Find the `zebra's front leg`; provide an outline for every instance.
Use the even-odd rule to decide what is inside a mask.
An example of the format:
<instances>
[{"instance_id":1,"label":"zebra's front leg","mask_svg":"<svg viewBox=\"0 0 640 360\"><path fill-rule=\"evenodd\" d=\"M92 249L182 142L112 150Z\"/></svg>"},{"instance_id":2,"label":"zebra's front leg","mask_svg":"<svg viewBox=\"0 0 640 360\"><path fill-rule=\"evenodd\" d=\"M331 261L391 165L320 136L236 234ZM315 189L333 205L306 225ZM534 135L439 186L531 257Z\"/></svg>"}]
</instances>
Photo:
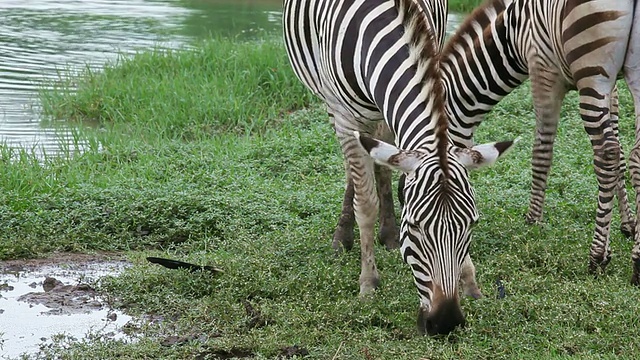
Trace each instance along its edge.
<instances>
[{"instance_id":1,"label":"zebra's front leg","mask_svg":"<svg viewBox=\"0 0 640 360\"><path fill-rule=\"evenodd\" d=\"M373 292L380 282L375 261L374 248L374 227L378 212L379 202L376 190L373 159L366 154L357 143L352 131L346 130L344 131L337 131L344 156L348 161L351 177L354 187L354 211L360 234L361 256L361 271L359 280L360 286L360 295L363 296Z\"/></svg>"},{"instance_id":2,"label":"zebra's front leg","mask_svg":"<svg viewBox=\"0 0 640 360\"><path fill-rule=\"evenodd\" d=\"M547 181L553 157L553 147L556 136L561 106L566 90L560 76L555 72L550 71L542 66L534 64L531 68L531 79L532 95L536 117L536 129L532 153L532 178L529 209L525 217L526 223L533 224L542 221Z\"/></svg>"},{"instance_id":3,"label":"zebra's front leg","mask_svg":"<svg viewBox=\"0 0 640 360\"><path fill-rule=\"evenodd\" d=\"M461 269L461 281L463 288L463 292L465 296L469 296L475 299L478 299L483 297L482 293L477 284L476 279L476 274L475 267L469 254L467 254L462 264Z\"/></svg>"},{"instance_id":4,"label":"zebra's front leg","mask_svg":"<svg viewBox=\"0 0 640 360\"><path fill-rule=\"evenodd\" d=\"M625 179L626 175L626 163L624 153L621 145L620 152L620 161L618 169L619 176L616 191L621 222L620 228L623 235L629 238L634 238L634 234L636 225L636 221L632 213L627 195ZM619 99L617 86L615 86L611 95L610 105L611 122L614 135L619 141Z\"/></svg>"},{"instance_id":5,"label":"zebra's front leg","mask_svg":"<svg viewBox=\"0 0 640 360\"><path fill-rule=\"evenodd\" d=\"M400 247L399 238L399 229L396 221L392 190L391 170L383 166L375 165L376 186L380 202L380 230L378 236L380 243L386 246L388 250L396 249ZM354 238L353 234L355 221L353 204L354 192L354 186L350 176L350 172L347 168L346 175L347 181L343 198L341 213L336 228L334 232L332 246L337 253L351 250L353 246Z\"/></svg>"},{"instance_id":6,"label":"zebra's front leg","mask_svg":"<svg viewBox=\"0 0 640 360\"><path fill-rule=\"evenodd\" d=\"M388 250L399 248L399 229L396 222L392 190L392 173L390 169L375 164L376 186L380 203L380 221L379 242L384 245ZM332 247L339 253L344 250L348 251L352 249L354 239L353 230L355 221L353 204L354 192L354 187L350 172L349 165L345 160L346 186L339 220L334 233ZM385 122L380 122L376 130L376 137L389 142L394 142L393 136ZM333 118L330 114L333 123Z\"/></svg>"}]
</instances>

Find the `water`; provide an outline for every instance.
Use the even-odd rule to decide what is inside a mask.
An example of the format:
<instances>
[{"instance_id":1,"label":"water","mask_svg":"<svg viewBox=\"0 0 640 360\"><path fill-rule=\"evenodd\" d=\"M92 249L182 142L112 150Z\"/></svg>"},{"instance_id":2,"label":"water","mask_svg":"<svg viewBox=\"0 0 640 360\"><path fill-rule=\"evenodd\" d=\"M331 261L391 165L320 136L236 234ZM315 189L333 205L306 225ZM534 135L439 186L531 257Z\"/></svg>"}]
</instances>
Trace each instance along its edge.
<instances>
[{"instance_id":1,"label":"water","mask_svg":"<svg viewBox=\"0 0 640 360\"><path fill-rule=\"evenodd\" d=\"M13 271L6 270L0 273L0 359L9 359L18 357L24 353L38 353L40 347L50 344L53 336L60 334L77 339L83 339L88 333L114 339L125 339L121 329L132 317L112 309L105 301L89 291L84 292L72 286L90 283L105 275L115 275L124 269L127 264L123 262L97 262L99 263L67 264L63 267L49 266ZM43 283L46 277L52 277L63 283L56 289L45 291Z\"/></svg>"},{"instance_id":2,"label":"water","mask_svg":"<svg viewBox=\"0 0 640 360\"><path fill-rule=\"evenodd\" d=\"M25 148L39 154L54 154L60 151L60 144L70 144L70 150L82 150L83 142L73 135L72 127L43 125L38 104L38 89L45 87L49 81L57 78L60 70L70 70L75 73L86 66L99 67L107 61L115 59L118 53L130 54L157 46L173 48L184 47L194 40L212 35L247 38L263 32L279 33L281 26L281 0L55 0L0 0L0 142L15 148ZM459 24L460 16L449 15L449 31Z\"/></svg>"}]
</instances>

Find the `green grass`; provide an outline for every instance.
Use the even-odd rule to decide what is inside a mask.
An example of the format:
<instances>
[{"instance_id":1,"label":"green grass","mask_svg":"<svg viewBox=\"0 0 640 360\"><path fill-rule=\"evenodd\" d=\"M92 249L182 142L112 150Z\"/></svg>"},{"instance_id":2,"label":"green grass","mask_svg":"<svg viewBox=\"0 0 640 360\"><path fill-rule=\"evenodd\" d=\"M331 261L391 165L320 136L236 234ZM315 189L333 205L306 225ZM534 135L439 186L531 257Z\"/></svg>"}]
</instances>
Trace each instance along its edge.
<instances>
[{"instance_id":1,"label":"green grass","mask_svg":"<svg viewBox=\"0 0 640 360\"><path fill-rule=\"evenodd\" d=\"M462 13L468 13L474 10L474 9L485 1L490 1L488 0L453 0L448 2L449 10L453 12Z\"/></svg>"},{"instance_id":2,"label":"green grass","mask_svg":"<svg viewBox=\"0 0 640 360\"><path fill-rule=\"evenodd\" d=\"M286 53L282 51L281 41L272 39L261 42L235 42L229 39L221 38L196 44L193 51L158 50L140 53L134 60L121 56L114 65L97 72L87 68L80 79L73 77L58 84L56 92L43 92L42 101L45 112L56 118L88 120L100 123L137 123L130 131L135 132L135 136L187 139L199 139L219 133L233 133L238 134L263 131L272 122L278 121L283 113L306 106L313 99L307 90L292 74Z\"/></svg>"},{"instance_id":3,"label":"green grass","mask_svg":"<svg viewBox=\"0 0 640 360\"><path fill-rule=\"evenodd\" d=\"M125 250L134 265L120 276L104 278L99 288L131 315L149 314L162 321L151 323L140 320L137 342L127 343L95 337L73 341L63 338L38 356L43 359L204 359L231 353L257 359L275 358L285 346L304 346L310 359L567 359L635 359L639 350L637 305L638 289L629 285L631 243L618 232L619 218L615 215L612 233L614 256L607 273L595 280L586 273L589 244L593 234L597 187L591 164L591 150L578 115L576 95L571 93L565 103L549 185L544 224L530 227L523 223L528 201L534 118L527 85L504 99L478 131L477 142L523 137L522 141L500 164L472 175L482 219L475 229L472 250L485 299L462 301L469 325L443 340L419 336L415 327L417 297L409 269L397 253L377 248L377 260L383 283L371 301L358 300L359 250L335 258L329 245L340 208L343 185L342 156L322 108L300 89L288 67L280 68L283 74L266 87L294 93L298 100L263 90L250 97L242 93L243 84L232 83L208 95L244 105L233 116L207 116L207 126L200 126L197 117L182 121L192 113L206 113L213 101L199 91L208 81L176 74L193 72L194 54L178 51L171 54L172 67L162 56L144 54L78 80L77 93L45 94L46 109L55 116L100 119L102 130L84 129L78 136L90 139L85 153L37 162L28 153L3 150L0 161L0 259L38 256L53 251ZM238 44L250 60L222 56L216 66L229 69L238 61L255 61L252 76L233 81L256 84L255 79L275 66L283 66L283 45L268 42L268 47ZM224 268L219 276L165 269L145 262L150 254ZM622 140L627 150L632 142L633 125L628 92L622 88ZM192 336L196 339L179 346L162 346L162 340L169 336ZM201 99L187 107L162 105L193 94ZM508 295L498 301L494 281L500 278ZM247 302L261 314L257 327L246 309ZM213 43L204 47L210 51L224 50ZM213 80L217 74L199 74Z\"/></svg>"}]
</instances>

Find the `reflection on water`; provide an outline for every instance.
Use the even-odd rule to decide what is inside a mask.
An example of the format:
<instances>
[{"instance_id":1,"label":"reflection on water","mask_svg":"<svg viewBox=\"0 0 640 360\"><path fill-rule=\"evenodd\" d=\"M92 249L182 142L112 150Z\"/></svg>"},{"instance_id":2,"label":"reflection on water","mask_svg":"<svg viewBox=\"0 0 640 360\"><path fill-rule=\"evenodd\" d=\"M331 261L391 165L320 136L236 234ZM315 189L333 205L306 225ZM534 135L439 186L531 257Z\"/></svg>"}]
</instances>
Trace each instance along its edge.
<instances>
[{"instance_id":1,"label":"reflection on water","mask_svg":"<svg viewBox=\"0 0 640 360\"><path fill-rule=\"evenodd\" d=\"M272 33L280 33L281 25L281 14L282 0L259 0L255 1L239 0L192 0L187 2L189 9L193 10L188 20L182 24L181 33L191 37L202 37L211 33L215 35L234 37L248 37L266 31Z\"/></svg>"},{"instance_id":2,"label":"reflection on water","mask_svg":"<svg viewBox=\"0 0 640 360\"><path fill-rule=\"evenodd\" d=\"M86 66L96 67L117 56L118 52L131 54L139 50L157 46L174 48L184 46L194 39L212 36L227 36L245 38L264 32L279 33L281 26L281 0L0 0L0 143L4 142L13 147L32 149L39 154L53 154L59 151L61 143L70 144L70 150L83 145L72 133L71 129L46 127L41 124L38 112L37 91L49 81L56 78L60 70L79 70ZM458 25L460 17L449 15L449 31Z\"/></svg>"}]
</instances>

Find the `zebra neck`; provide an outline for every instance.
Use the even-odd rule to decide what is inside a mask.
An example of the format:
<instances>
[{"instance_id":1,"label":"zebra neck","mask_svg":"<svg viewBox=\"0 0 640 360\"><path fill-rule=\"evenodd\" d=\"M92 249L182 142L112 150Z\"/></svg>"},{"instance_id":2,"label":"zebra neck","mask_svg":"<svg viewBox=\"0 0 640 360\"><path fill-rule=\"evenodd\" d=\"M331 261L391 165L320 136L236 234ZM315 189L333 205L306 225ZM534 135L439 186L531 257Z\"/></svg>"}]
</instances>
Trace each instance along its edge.
<instances>
[{"instance_id":1,"label":"zebra neck","mask_svg":"<svg viewBox=\"0 0 640 360\"><path fill-rule=\"evenodd\" d=\"M447 93L446 111L450 119L449 133L453 143L460 146L470 146L475 129L496 104L528 78L526 58L526 50L530 40L530 22L527 2L522 0L494 0L479 8L470 15L450 39L443 51L441 64L443 79Z\"/></svg>"},{"instance_id":2,"label":"zebra neck","mask_svg":"<svg viewBox=\"0 0 640 360\"><path fill-rule=\"evenodd\" d=\"M362 51L355 51L355 75L369 97L379 110L395 136L397 145L404 149L424 148L435 151L438 142L437 138L446 137L446 118L444 110L444 90L441 84L438 57L439 53L434 32L419 5L411 0L396 0L395 3L382 2L376 11L381 14L370 24L362 23L362 41L355 46ZM390 12L393 16L384 16Z\"/></svg>"},{"instance_id":3,"label":"zebra neck","mask_svg":"<svg viewBox=\"0 0 640 360\"><path fill-rule=\"evenodd\" d=\"M528 52L532 46L532 16L531 14L533 2L528 0L516 0L508 5L504 13L502 28L505 28L506 38L505 44L508 59L513 62L514 69L522 73L528 73Z\"/></svg>"},{"instance_id":4,"label":"zebra neck","mask_svg":"<svg viewBox=\"0 0 640 360\"><path fill-rule=\"evenodd\" d=\"M428 80L429 84L424 84L421 80L411 76L406 72L398 74L387 82L383 83L371 84L371 91L375 102L383 115L385 121L395 136L395 142L401 148L407 150L420 148L435 151L439 132L439 119L445 116L444 106L436 104L444 102L444 90L435 90L436 83L437 79Z\"/></svg>"}]
</instances>

